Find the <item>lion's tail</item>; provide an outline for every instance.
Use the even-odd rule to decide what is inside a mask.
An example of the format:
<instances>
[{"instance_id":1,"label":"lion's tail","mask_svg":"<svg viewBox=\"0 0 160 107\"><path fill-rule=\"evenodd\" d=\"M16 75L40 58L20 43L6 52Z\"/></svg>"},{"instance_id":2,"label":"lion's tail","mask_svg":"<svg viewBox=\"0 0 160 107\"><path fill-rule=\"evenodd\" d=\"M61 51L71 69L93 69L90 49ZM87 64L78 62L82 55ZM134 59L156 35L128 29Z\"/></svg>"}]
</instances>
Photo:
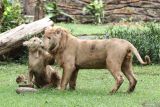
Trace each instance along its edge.
<instances>
[{"instance_id":1,"label":"lion's tail","mask_svg":"<svg viewBox=\"0 0 160 107\"><path fill-rule=\"evenodd\" d=\"M131 44L131 48L130 48L133 53L134 53L138 60L142 65L146 65L151 63L150 57L147 55L145 56L145 60L144 62L140 55L137 49Z\"/></svg>"}]
</instances>

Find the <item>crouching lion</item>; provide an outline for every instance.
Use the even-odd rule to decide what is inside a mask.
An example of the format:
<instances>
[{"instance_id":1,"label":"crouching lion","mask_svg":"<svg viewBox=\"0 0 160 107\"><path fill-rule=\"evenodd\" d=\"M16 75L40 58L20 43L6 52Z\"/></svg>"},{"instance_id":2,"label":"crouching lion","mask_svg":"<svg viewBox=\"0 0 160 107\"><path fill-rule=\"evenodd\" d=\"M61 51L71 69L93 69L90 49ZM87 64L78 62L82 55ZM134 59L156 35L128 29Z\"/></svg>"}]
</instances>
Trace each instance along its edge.
<instances>
[{"instance_id":1,"label":"crouching lion","mask_svg":"<svg viewBox=\"0 0 160 107\"><path fill-rule=\"evenodd\" d=\"M42 40L36 37L33 38L32 37L29 41L25 41L23 44L23 45L28 47L29 49L29 82L34 84L39 88L48 87L52 86L53 87L59 87L60 83L60 76L59 76L57 71L52 68L49 64L54 63L54 59L53 58L47 51L42 48L44 48L44 44ZM34 81L33 79L34 76ZM17 79L18 81L18 78ZM23 78L22 79L23 81Z\"/></svg>"},{"instance_id":2,"label":"crouching lion","mask_svg":"<svg viewBox=\"0 0 160 107\"><path fill-rule=\"evenodd\" d=\"M80 69L102 69L107 68L110 72L114 78L116 82L115 85L111 91L111 93L113 93L117 91L123 82L122 72L125 75L129 82L129 87L128 92L133 92L135 88L137 81L134 75L132 68L132 52L133 52L141 64L145 65L150 63L150 59L149 56L145 56L145 61L143 61L136 48L129 42L125 40L121 39L113 38L114 39L96 40L81 40L73 36L72 36L70 32L64 28L56 26L55 27L49 28L46 29L44 35L46 37L49 39L49 43L48 48L49 52L54 56L59 65L63 68L63 72L61 84L61 90L65 89L67 84L69 83L71 89L75 89L77 76L79 68Z\"/></svg>"}]
</instances>

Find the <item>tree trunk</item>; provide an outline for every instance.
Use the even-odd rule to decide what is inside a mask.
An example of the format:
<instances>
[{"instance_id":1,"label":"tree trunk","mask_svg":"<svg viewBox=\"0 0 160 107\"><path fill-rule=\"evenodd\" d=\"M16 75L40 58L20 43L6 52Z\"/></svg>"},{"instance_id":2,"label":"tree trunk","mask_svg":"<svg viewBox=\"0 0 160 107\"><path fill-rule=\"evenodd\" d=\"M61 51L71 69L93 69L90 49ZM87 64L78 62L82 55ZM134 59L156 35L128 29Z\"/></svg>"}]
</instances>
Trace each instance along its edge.
<instances>
[{"instance_id":1,"label":"tree trunk","mask_svg":"<svg viewBox=\"0 0 160 107\"><path fill-rule=\"evenodd\" d=\"M4 10L4 6L1 0L0 3L0 20L1 20Z\"/></svg>"},{"instance_id":2,"label":"tree trunk","mask_svg":"<svg viewBox=\"0 0 160 107\"><path fill-rule=\"evenodd\" d=\"M15 28L5 32L1 34L0 35L0 55L2 55L8 52L17 48L22 45L23 41L24 41L29 38L35 35L35 34L39 34L40 33L47 27L53 25L53 22L48 18L43 18L43 19L27 24L23 24Z\"/></svg>"},{"instance_id":3,"label":"tree trunk","mask_svg":"<svg viewBox=\"0 0 160 107\"><path fill-rule=\"evenodd\" d=\"M23 6L24 10L24 14L27 15L34 15L34 11L36 2L36 0L23 0L24 8Z\"/></svg>"},{"instance_id":4,"label":"tree trunk","mask_svg":"<svg viewBox=\"0 0 160 107\"><path fill-rule=\"evenodd\" d=\"M36 20L40 19L44 17L44 5L43 0L37 0L37 2L35 8L34 16L34 20Z\"/></svg>"}]
</instances>

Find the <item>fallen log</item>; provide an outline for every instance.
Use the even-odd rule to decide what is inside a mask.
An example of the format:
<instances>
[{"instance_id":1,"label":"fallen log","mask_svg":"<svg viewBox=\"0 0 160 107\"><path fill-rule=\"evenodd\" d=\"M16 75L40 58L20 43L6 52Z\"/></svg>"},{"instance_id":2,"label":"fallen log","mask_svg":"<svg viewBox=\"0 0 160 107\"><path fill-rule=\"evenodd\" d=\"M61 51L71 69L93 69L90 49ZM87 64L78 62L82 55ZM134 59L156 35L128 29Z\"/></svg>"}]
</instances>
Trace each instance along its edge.
<instances>
[{"instance_id":1,"label":"fallen log","mask_svg":"<svg viewBox=\"0 0 160 107\"><path fill-rule=\"evenodd\" d=\"M23 24L15 28L5 32L1 34L0 35L0 55L2 55L8 52L17 48L22 45L23 41L24 41L29 38L34 36L35 35L40 33L47 27L53 25L53 22L48 18L44 18L40 20L37 20L37 21L27 24Z\"/></svg>"}]
</instances>

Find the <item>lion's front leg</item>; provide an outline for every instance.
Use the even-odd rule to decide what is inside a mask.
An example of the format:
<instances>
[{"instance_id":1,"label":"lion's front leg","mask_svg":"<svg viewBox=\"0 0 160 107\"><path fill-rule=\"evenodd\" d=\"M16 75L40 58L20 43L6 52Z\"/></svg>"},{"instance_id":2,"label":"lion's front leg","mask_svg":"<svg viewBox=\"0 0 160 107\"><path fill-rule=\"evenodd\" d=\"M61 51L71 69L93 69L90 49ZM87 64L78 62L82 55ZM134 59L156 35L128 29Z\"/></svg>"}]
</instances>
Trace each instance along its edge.
<instances>
[{"instance_id":1,"label":"lion's front leg","mask_svg":"<svg viewBox=\"0 0 160 107\"><path fill-rule=\"evenodd\" d=\"M33 75L34 75L32 70L29 68L29 84L33 84Z\"/></svg>"},{"instance_id":2,"label":"lion's front leg","mask_svg":"<svg viewBox=\"0 0 160 107\"><path fill-rule=\"evenodd\" d=\"M63 71L63 72L61 84L61 88L59 89L64 90L65 90L68 83L75 68L75 66L66 64L65 66L64 64Z\"/></svg>"}]
</instances>

